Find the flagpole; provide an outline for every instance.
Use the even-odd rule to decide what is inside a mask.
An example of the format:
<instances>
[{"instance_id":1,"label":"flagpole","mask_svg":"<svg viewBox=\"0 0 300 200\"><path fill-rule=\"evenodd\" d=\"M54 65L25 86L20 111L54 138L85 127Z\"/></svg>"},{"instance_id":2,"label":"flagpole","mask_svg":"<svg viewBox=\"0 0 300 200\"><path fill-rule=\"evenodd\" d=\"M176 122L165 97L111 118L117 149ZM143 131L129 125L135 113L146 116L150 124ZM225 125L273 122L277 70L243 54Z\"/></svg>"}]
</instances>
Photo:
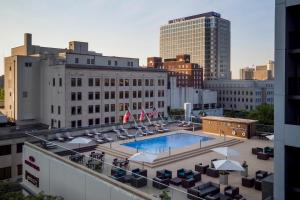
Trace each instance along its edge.
<instances>
[{"instance_id":1,"label":"flagpole","mask_svg":"<svg viewBox=\"0 0 300 200\"><path fill-rule=\"evenodd\" d=\"M148 119L150 126L152 123L150 119L145 111L143 107L142 108L142 112L143 110L145 114L147 119Z\"/></svg>"},{"instance_id":2,"label":"flagpole","mask_svg":"<svg viewBox=\"0 0 300 200\"><path fill-rule=\"evenodd\" d=\"M135 118L134 118L132 113L129 107L128 106L128 110L130 113L130 117L131 115L134 121L135 127L137 127L137 124Z\"/></svg>"}]
</instances>

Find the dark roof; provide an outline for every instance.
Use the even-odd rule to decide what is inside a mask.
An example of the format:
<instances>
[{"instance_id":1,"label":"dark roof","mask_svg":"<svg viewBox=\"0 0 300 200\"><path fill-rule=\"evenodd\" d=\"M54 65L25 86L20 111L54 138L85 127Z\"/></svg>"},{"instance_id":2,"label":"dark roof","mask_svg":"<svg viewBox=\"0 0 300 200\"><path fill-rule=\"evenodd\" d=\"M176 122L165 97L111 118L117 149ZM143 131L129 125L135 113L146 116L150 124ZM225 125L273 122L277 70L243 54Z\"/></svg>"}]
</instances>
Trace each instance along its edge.
<instances>
[{"instance_id":1,"label":"dark roof","mask_svg":"<svg viewBox=\"0 0 300 200\"><path fill-rule=\"evenodd\" d=\"M216 17L220 18L221 16L220 14L212 11L210 12L208 12L200 14L190 16L181 18L173 19L168 21L169 24L174 23L181 21L184 21L198 18L203 17Z\"/></svg>"},{"instance_id":2,"label":"dark roof","mask_svg":"<svg viewBox=\"0 0 300 200\"><path fill-rule=\"evenodd\" d=\"M66 68L75 69L91 69L108 70L125 71L134 71L151 72L158 72L167 73L167 71L162 69L141 67L122 67L108 66L90 65L84 65L70 64L66 64Z\"/></svg>"}]
</instances>

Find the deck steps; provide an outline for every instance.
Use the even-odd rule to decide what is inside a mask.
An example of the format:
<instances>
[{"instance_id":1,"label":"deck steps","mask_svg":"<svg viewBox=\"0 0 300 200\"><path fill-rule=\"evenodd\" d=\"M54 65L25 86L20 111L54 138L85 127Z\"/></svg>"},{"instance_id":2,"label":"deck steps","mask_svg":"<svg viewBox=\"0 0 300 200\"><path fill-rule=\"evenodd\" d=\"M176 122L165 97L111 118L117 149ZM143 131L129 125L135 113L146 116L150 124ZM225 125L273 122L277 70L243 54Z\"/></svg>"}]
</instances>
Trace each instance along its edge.
<instances>
[{"instance_id":1,"label":"deck steps","mask_svg":"<svg viewBox=\"0 0 300 200\"><path fill-rule=\"evenodd\" d=\"M241 140L236 139L232 139L226 141L196 149L179 153L173 155L167 156L162 157L155 160L154 163L148 164L150 163L145 163L145 166L147 166L151 168L159 167L160 166L165 165L179 161L193 157L210 152L212 148L228 146L232 146L244 142ZM112 156L113 156L125 159L127 156L127 158L131 156L133 154L131 154L114 149L109 149L111 148L101 145L97 146L97 150L102 151Z\"/></svg>"}]
</instances>

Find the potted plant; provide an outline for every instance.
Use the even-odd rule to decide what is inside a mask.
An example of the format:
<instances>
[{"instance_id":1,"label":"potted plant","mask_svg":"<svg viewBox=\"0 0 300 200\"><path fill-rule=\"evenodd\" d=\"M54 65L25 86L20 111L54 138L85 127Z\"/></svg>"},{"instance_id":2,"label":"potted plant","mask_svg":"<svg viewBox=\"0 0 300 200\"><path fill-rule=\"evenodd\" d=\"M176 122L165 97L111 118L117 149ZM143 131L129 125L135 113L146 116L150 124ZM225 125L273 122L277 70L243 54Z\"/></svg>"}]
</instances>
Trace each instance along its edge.
<instances>
[{"instance_id":1,"label":"potted plant","mask_svg":"<svg viewBox=\"0 0 300 200\"><path fill-rule=\"evenodd\" d=\"M163 191L162 192L159 196L161 200L171 200L171 198L168 194L168 191L165 190Z\"/></svg>"},{"instance_id":2,"label":"potted plant","mask_svg":"<svg viewBox=\"0 0 300 200\"><path fill-rule=\"evenodd\" d=\"M244 171L241 171L241 176L247 177L248 175L248 165L246 161L243 161L242 166L244 169Z\"/></svg>"},{"instance_id":3,"label":"potted plant","mask_svg":"<svg viewBox=\"0 0 300 200\"><path fill-rule=\"evenodd\" d=\"M219 173L220 177L219 175L219 180L220 184L227 185L228 185L228 177L229 173L226 171L220 171Z\"/></svg>"}]
</instances>

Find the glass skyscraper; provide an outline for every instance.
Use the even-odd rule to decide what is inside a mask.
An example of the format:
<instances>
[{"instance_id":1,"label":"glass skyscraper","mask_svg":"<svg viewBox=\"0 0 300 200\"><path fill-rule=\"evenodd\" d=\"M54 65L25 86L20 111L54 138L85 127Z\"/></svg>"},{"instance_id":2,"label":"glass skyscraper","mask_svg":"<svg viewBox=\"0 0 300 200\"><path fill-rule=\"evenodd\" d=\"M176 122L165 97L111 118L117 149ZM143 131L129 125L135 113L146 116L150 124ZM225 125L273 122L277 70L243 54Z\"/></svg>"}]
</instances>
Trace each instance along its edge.
<instances>
[{"instance_id":1,"label":"glass skyscraper","mask_svg":"<svg viewBox=\"0 0 300 200\"><path fill-rule=\"evenodd\" d=\"M176 55L187 54L191 55L191 62L199 64L204 70L204 79L210 80L219 79L231 79L230 62L230 21L222 18L220 14L213 12L209 12L201 14L177 19L169 21L167 25L160 26L160 57L167 59L176 57Z\"/></svg>"}]
</instances>

